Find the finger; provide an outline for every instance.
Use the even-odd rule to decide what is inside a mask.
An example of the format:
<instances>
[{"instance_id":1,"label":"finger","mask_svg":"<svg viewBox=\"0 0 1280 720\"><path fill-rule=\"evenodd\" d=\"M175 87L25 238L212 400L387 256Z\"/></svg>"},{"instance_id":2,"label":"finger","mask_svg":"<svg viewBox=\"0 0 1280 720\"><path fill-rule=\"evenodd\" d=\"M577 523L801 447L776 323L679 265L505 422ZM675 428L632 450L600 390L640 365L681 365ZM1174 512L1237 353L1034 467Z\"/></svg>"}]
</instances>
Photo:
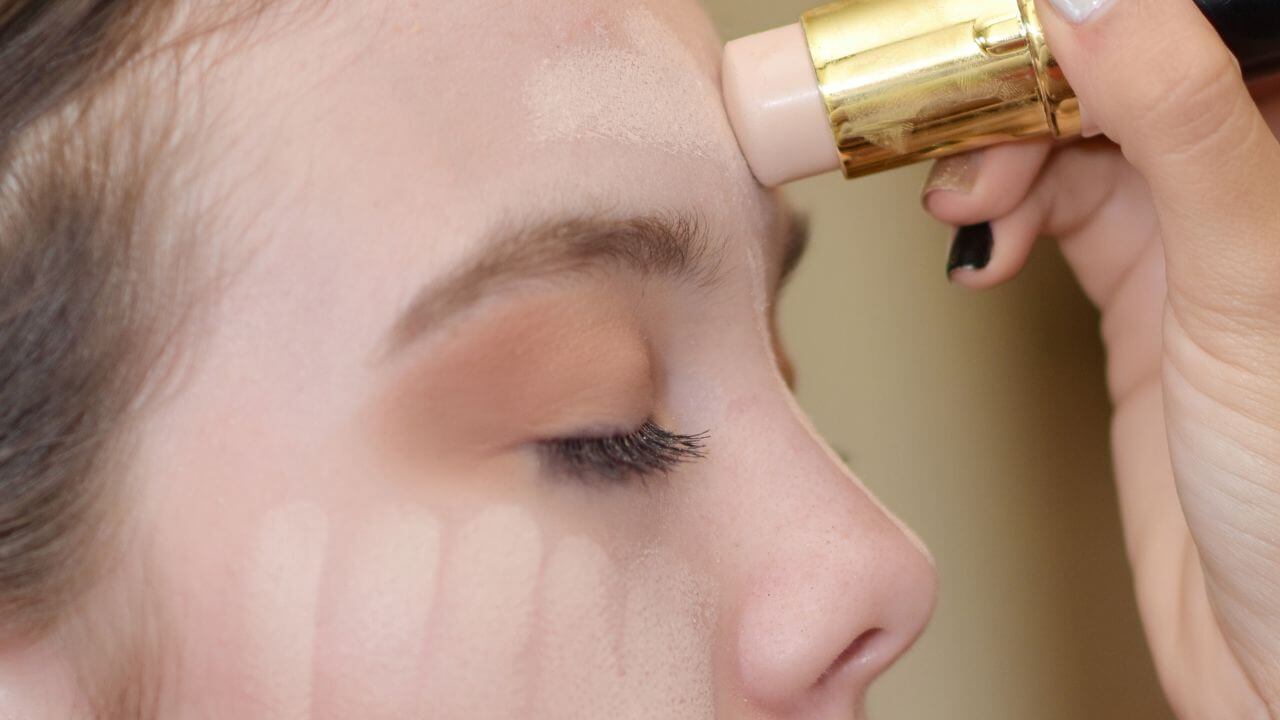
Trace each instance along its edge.
<instances>
[{"instance_id":1,"label":"finger","mask_svg":"<svg viewBox=\"0 0 1280 720\"><path fill-rule=\"evenodd\" d=\"M1025 198L1051 150L1052 142L1046 139L997 146L940 160L933 166L922 192L922 203L927 211L942 222L960 226L983 222L1007 214Z\"/></svg>"},{"instance_id":2,"label":"finger","mask_svg":"<svg viewBox=\"0 0 1280 720\"><path fill-rule=\"evenodd\" d=\"M1271 193L1280 181L1280 147L1249 93L1233 56L1191 0L1050 0L1056 11L1044 10L1043 21L1051 46L1093 123L1119 145L1150 186L1166 248L1171 298L1180 294L1201 310L1275 306L1274 279L1280 271L1280 253L1275 252L1273 236L1278 223Z\"/></svg>"},{"instance_id":3,"label":"finger","mask_svg":"<svg viewBox=\"0 0 1280 720\"><path fill-rule=\"evenodd\" d=\"M1143 227L1141 218L1122 210L1145 204L1145 187L1112 144L1102 141L1088 141L1057 148L1044 165L1029 191L1017 206L991 221L992 237L990 260L983 266L961 266L949 273L954 283L980 290L1004 283L1018 274L1038 237L1049 235L1061 241L1064 252L1088 295L1096 304L1103 305L1138 254L1138 245L1150 240L1150 227ZM970 241L961 231L952 247L952 256L966 254L954 244ZM1103 227L1117 230L1108 233Z\"/></svg>"},{"instance_id":4,"label":"finger","mask_svg":"<svg viewBox=\"0 0 1280 720\"><path fill-rule=\"evenodd\" d=\"M1008 281L1017 275L1025 264L1037 234L1024 232L1022 228L1013 228L1006 217L999 220L959 227L953 237L949 251L947 271L949 280L954 284L974 290L988 289ZM999 243L994 242L999 236Z\"/></svg>"}]
</instances>

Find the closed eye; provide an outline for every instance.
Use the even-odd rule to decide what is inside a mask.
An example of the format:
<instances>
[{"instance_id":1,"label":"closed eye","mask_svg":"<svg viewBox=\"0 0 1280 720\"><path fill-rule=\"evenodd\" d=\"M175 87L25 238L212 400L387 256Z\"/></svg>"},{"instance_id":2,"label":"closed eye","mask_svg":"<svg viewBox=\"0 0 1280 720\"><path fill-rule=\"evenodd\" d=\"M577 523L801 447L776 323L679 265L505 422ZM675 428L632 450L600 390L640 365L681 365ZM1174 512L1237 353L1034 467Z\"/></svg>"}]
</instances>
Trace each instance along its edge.
<instances>
[{"instance_id":1,"label":"closed eye","mask_svg":"<svg viewBox=\"0 0 1280 720\"><path fill-rule=\"evenodd\" d=\"M635 430L624 434L593 437L557 439L538 442L538 447L543 464L550 472L583 481L601 480L612 483L623 483L667 475L682 464L704 458L707 432L690 435L682 435L669 431L649 420Z\"/></svg>"}]
</instances>

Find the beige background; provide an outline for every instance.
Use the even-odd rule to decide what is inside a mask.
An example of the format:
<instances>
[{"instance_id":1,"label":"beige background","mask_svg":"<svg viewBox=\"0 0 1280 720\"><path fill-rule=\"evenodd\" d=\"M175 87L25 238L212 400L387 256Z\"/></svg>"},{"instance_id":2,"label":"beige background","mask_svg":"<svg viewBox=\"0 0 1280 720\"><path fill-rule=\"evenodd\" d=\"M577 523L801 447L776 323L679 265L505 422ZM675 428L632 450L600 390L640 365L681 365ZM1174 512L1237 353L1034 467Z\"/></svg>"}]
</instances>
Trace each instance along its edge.
<instances>
[{"instance_id":1,"label":"beige background","mask_svg":"<svg viewBox=\"0 0 1280 720\"><path fill-rule=\"evenodd\" d=\"M800 372L799 398L831 443L844 453L865 483L924 538L936 557L943 585L939 608L924 639L871 693L871 715L878 720L1161 720L1172 717L1159 692L1140 630L1123 553L1108 454L1108 418L1096 315L1079 292L1054 248L1045 244L1013 285L981 296L947 285L944 269L949 229L927 218L919 208L918 193L926 168L916 167L849 183L837 175L801 182L787 190L795 205L812 213L813 244L782 304L783 332ZM707 0L726 39L793 22L809 4L784 0Z\"/></svg>"}]
</instances>

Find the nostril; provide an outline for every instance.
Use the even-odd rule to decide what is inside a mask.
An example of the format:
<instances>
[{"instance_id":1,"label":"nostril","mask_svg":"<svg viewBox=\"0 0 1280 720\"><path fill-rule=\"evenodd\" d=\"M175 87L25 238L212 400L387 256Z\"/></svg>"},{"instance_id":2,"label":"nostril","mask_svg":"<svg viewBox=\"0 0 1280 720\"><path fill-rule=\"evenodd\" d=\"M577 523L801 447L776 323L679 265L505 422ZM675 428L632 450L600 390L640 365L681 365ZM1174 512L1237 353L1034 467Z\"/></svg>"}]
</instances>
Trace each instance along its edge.
<instances>
[{"instance_id":1,"label":"nostril","mask_svg":"<svg viewBox=\"0 0 1280 720\"><path fill-rule=\"evenodd\" d=\"M821 686L831 677L839 673L842 669L852 665L866 665L875 658L877 642L885 632L880 628L873 628L862 633L851 642L822 674L818 679L814 686Z\"/></svg>"}]
</instances>

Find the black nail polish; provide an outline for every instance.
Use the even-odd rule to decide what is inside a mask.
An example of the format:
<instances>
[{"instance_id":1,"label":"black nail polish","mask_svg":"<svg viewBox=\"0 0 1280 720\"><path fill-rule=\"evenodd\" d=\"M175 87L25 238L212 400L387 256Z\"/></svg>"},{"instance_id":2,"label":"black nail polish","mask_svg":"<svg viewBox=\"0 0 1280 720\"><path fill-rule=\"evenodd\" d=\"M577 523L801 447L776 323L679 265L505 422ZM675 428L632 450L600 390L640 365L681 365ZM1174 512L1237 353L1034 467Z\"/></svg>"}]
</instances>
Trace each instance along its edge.
<instances>
[{"instance_id":1,"label":"black nail polish","mask_svg":"<svg viewBox=\"0 0 1280 720\"><path fill-rule=\"evenodd\" d=\"M991 258L993 243L993 234L989 221L979 224L964 226L958 229L952 244L947 266L948 277L955 269L966 268L981 270L987 266Z\"/></svg>"}]
</instances>

